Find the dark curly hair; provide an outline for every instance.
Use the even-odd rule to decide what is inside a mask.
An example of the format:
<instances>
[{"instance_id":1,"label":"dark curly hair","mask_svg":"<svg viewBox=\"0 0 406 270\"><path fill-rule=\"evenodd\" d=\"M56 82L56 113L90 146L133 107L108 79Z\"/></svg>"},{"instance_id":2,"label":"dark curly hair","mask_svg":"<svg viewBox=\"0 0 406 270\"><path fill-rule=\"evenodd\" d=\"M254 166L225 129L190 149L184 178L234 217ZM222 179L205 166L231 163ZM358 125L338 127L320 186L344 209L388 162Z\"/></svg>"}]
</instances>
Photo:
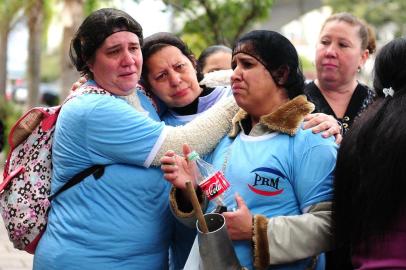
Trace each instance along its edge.
<instances>
[{"instance_id":1,"label":"dark curly hair","mask_svg":"<svg viewBox=\"0 0 406 270\"><path fill-rule=\"evenodd\" d=\"M94 77L88 66L88 62L93 59L96 51L102 44L107 37L116 32L125 30L133 33L137 35L142 46L143 37L142 28L138 22L125 12L114 8L105 8L96 11L89 15L82 23L71 42L69 55L73 64L80 73L90 78Z\"/></svg>"},{"instance_id":2,"label":"dark curly hair","mask_svg":"<svg viewBox=\"0 0 406 270\"><path fill-rule=\"evenodd\" d=\"M148 73L149 71L146 63L150 57L163 48L169 46L173 46L179 49L183 55L185 55L191 62L193 66L197 72L197 78L199 82L203 77L200 71L197 70L197 61L193 53L188 47L180 38L175 35L171 33L165 32L159 32L145 38L144 43L142 49L143 59L144 59L141 78L142 83L147 89L151 89L150 83L148 81Z\"/></svg>"}]
</instances>

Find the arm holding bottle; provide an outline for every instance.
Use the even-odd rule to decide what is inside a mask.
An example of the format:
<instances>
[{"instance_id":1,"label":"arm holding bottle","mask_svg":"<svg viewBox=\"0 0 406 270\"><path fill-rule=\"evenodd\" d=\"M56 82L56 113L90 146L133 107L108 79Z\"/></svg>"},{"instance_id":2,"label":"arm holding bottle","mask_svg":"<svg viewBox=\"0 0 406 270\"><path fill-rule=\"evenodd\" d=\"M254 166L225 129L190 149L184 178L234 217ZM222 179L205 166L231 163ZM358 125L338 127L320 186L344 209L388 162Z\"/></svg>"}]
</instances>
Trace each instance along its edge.
<instances>
[{"instance_id":1,"label":"arm holding bottle","mask_svg":"<svg viewBox=\"0 0 406 270\"><path fill-rule=\"evenodd\" d=\"M331 202L328 201L317 203L306 208L301 215L287 216L279 216L268 218L259 214L252 214L241 196L236 193L237 210L232 212L226 212L222 213L226 219L227 229L232 240L252 240L254 248L254 263L260 269L265 268L269 265L287 263L317 255L324 251L329 250L332 244L331 219ZM161 160L163 165L160 167L164 172L164 177L176 187L181 190L185 188L185 182L189 179L193 179L192 168L185 158L177 155L172 152L168 152ZM185 203L173 196L174 192L171 196L171 206L176 217L181 219L185 217L185 213L180 211ZM189 206L190 213L188 217L191 218L194 214ZM188 224L195 224L195 218Z\"/></svg>"},{"instance_id":2,"label":"arm holding bottle","mask_svg":"<svg viewBox=\"0 0 406 270\"><path fill-rule=\"evenodd\" d=\"M161 159L161 169L164 173L164 178L171 183L173 186L170 193L170 208L175 217L182 223L192 228L195 226L197 218L196 217L186 189L186 181L190 180L195 188L197 196L203 212L207 209L208 200L196 183L193 172L195 164L188 161L187 157L191 150L190 146L184 143L182 151L184 156L177 155L174 151L168 151Z\"/></svg>"}]
</instances>

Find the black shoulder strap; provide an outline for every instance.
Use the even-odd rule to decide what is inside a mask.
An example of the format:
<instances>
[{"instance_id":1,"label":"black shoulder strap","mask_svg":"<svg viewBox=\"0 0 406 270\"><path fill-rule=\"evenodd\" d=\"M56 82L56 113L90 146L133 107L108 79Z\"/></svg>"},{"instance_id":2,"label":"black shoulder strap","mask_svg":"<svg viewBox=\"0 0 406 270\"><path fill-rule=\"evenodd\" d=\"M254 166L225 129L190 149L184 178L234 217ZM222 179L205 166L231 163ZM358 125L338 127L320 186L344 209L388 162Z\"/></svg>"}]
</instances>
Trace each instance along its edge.
<instances>
[{"instance_id":1,"label":"black shoulder strap","mask_svg":"<svg viewBox=\"0 0 406 270\"><path fill-rule=\"evenodd\" d=\"M62 192L68 189L82 181L85 178L93 174L96 180L100 178L103 175L104 171L105 165L95 165L93 166L88 168L83 171L82 171L77 174L60 189L54 194L50 196L49 196L48 200L50 201L52 200L58 195Z\"/></svg>"}]
</instances>

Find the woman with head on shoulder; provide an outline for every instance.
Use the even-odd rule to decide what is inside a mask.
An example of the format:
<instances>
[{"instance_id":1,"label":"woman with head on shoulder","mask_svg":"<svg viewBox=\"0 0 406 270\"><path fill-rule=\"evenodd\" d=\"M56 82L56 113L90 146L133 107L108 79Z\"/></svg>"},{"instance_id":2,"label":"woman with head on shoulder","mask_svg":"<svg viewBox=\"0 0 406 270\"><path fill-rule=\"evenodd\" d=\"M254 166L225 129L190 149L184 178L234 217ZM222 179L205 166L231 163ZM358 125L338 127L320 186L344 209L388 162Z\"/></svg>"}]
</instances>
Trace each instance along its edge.
<instances>
[{"instance_id":1,"label":"woman with head on shoulder","mask_svg":"<svg viewBox=\"0 0 406 270\"><path fill-rule=\"evenodd\" d=\"M352 261L352 269L406 269L406 197L404 193L406 186L405 176L406 172L405 164L406 144L406 68L404 64L406 60L406 38L397 38L381 48L375 60L373 86L379 98L359 117L345 137L339 151L334 183L333 221L335 226L335 235L338 251L338 262Z\"/></svg>"},{"instance_id":2,"label":"woman with head on shoulder","mask_svg":"<svg viewBox=\"0 0 406 270\"><path fill-rule=\"evenodd\" d=\"M184 42L174 34L165 32L159 32L145 38L142 50L144 61L142 75L142 81L145 88L158 98L158 104L163 104L159 107L162 109L161 119L168 125L175 126L182 125L189 122L207 110L212 106L223 98L230 95L230 87L220 85L212 87L200 86L198 78L203 77L197 68L197 64L195 56ZM196 229L187 227L180 223L176 223L170 254L170 269L183 269L186 260L196 235Z\"/></svg>"},{"instance_id":3,"label":"woman with head on shoulder","mask_svg":"<svg viewBox=\"0 0 406 270\"><path fill-rule=\"evenodd\" d=\"M351 126L355 117L359 115L373 101L375 96L374 92L365 85L357 81L357 75L363 67L370 54L375 52L376 47L374 34L371 28L364 22L349 13L339 13L331 16L324 22L319 36L319 40L316 49L316 65L317 79L306 86L305 92L310 101L314 103L316 107L316 112L324 113L328 115L332 115L342 123L343 133L345 134ZM316 114L308 117L310 118L319 116Z\"/></svg>"},{"instance_id":4,"label":"woman with head on shoulder","mask_svg":"<svg viewBox=\"0 0 406 270\"><path fill-rule=\"evenodd\" d=\"M205 117L184 127L167 127L160 119L150 101L143 92L135 89L140 77L143 60L141 50L143 39L141 26L128 14L117 9L107 8L93 12L85 19L77 31L71 43L70 56L77 70L89 78L62 107L56 124L52 153L53 173L51 187L52 194L58 191L77 174L96 164L105 166L102 175L87 177L52 200L47 227L35 251L34 269L82 269L166 269L168 262L167 256L173 225L173 220L167 201L170 186L162 178L162 171L149 165L159 166L160 155L173 147L180 149L184 141L190 141L204 153L209 152L229 128L229 124L237 109L234 100L225 100L214 113L208 112ZM201 136L211 138L202 142Z\"/></svg>"},{"instance_id":5,"label":"woman with head on shoulder","mask_svg":"<svg viewBox=\"0 0 406 270\"><path fill-rule=\"evenodd\" d=\"M304 116L314 110L314 105L307 100L303 93L304 79L299 63L297 52L291 42L279 33L271 31L261 30L249 32L238 39L233 49L232 66L234 71L231 78L233 95L241 109L233 120L233 129L219 144L208 159L218 169L223 171L231 186L231 194L238 192L236 199L238 210L224 213L228 230L241 265L250 269L270 269L277 265L278 269L304 269L316 263L318 269L323 269L323 256L318 260L309 258L318 255L331 246L331 229L330 225L332 190L332 175L335 164L337 147L332 138L324 139L320 135L301 128ZM171 194L173 210L177 217L189 217L194 215L183 211L183 202L177 200L176 193L185 189L185 181L193 178L184 159L176 158L172 152L168 152L166 156L161 160L163 164L171 164L175 162L177 166L169 165L161 166L165 173L165 177L177 187ZM226 198L225 203L231 209L235 198ZM205 211L210 212L216 207L213 202Z\"/></svg>"},{"instance_id":6,"label":"woman with head on shoulder","mask_svg":"<svg viewBox=\"0 0 406 270\"><path fill-rule=\"evenodd\" d=\"M146 38L142 49L144 60L142 75L142 81L148 91L151 91L168 109L162 116L162 120L171 125L178 125L187 123L225 97L230 95L230 87L220 84L212 87L208 87L199 85L199 81L203 76L197 67L197 62L195 56L184 42L174 34L165 32L159 32Z\"/></svg>"}]
</instances>

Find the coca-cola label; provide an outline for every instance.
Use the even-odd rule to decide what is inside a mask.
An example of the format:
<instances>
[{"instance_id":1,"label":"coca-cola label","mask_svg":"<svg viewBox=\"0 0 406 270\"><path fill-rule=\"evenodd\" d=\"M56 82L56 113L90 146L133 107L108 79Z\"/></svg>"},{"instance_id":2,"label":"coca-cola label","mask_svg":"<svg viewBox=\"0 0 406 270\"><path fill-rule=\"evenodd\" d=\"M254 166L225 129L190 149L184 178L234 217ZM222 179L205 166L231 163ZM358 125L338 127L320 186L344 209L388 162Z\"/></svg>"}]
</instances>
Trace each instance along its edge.
<instances>
[{"instance_id":1,"label":"coca-cola label","mask_svg":"<svg viewBox=\"0 0 406 270\"><path fill-rule=\"evenodd\" d=\"M199 184L199 185L209 200L212 200L226 191L230 185L229 183L224 176L220 171L219 171L213 175L209 178Z\"/></svg>"}]
</instances>

